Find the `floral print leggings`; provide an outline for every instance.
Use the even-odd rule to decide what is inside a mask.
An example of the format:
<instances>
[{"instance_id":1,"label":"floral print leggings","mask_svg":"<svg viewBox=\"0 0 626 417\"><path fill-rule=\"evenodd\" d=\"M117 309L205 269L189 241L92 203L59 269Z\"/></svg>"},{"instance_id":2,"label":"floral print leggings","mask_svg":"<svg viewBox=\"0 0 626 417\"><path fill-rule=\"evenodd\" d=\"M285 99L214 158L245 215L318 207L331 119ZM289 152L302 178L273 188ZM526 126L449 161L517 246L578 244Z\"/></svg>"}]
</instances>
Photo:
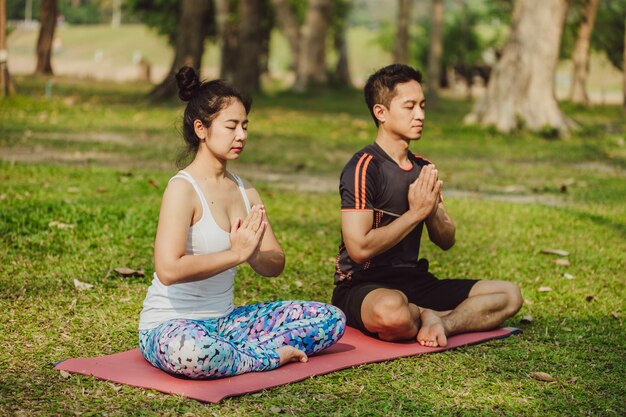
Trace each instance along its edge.
<instances>
[{"instance_id":1,"label":"floral print leggings","mask_svg":"<svg viewBox=\"0 0 626 417\"><path fill-rule=\"evenodd\" d=\"M331 346L341 338L345 330L345 317L342 311L331 305L309 301L277 301L236 307L229 315L219 318L203 320L179 319L169 320L152 329L143 330L139 332L140 349L145 359L153 365L171 374L197 379L226 377L244 373L269 370L279 367L279 356L276 349L282 346L291 345L311 355Z\"/></svg>"}]
</instances>

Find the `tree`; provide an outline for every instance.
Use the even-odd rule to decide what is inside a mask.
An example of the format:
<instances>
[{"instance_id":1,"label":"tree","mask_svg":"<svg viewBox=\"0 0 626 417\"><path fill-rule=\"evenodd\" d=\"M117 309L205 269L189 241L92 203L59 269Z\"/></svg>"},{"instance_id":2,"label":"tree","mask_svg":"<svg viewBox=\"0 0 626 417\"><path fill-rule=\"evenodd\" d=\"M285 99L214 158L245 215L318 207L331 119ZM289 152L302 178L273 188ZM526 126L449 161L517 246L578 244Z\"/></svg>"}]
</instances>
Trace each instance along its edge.
<instances>
[{"instance_id":1,"label":"tree","mask_svg":"<svg viewBox=\"0 0 626 417\"><path fill-rule=\"evenodd\" d=\"M427 73L427 87L426 98L430 106L434 107L437 106L440 75L441 71L441 63L443 51L443 36L444 14L444 7L443 0L432 0L431 26Z\"/></svg>"},{"instance_id":2,"label":"tree","mask_svg":"<svg viewBox=\"0 0 626 417\"><path fill-rule=\"evenodd\" d=\"M238 59L238 42L239 42L236 10L237 2L232 0L215 0L215 11L219 42L220 46L220 55L221 59L220 68L220 77L228 82L234 82Z\"/></svg>"},{"instance_id":3,"label":"tree","mask_svg":"<svg viewBox=\"0 0 626 417\"><path fill-rule=\"evenodd\" d=\"M409 62L409 26L411 18L412 0L398 0L397 31L393 51L393 63L408 64Z\"/></svg>"},{"instance_id":4,"label":"tree","mask_svg":"<svg viewBox=\"0 0 626 417\"><path fill-rule=\"evenodd\" d=\"M589 53L591 40L596 14L601 0L585 0L580 23L572 57L573 65L573 70L570 94L570 99L575 102L579 103L588 104L589 100L586 87L587 79L589 71Z\"/></svg>"},{"instance_id":5,"label":"tree","mask_svg":"<svg viewBox=\"0 0 626 417\"><path fill-rule=\"evenodd\" d=\"M282 31L288 41L292 57L292 67L296 71L299 58L300 44L300 23L296 14L287 0L271 0L278 18L278 21Z\"/></svg>"},{"instance_id":6,"label":"tree","mask_svg":"<svg viewBox=\"0 0 626 417\"><path fill-rule=\"evenodd\" d=\"M7 34L7 9L6 0L0 0L0 88L2 96L5 97L14 91L8 68L8 56L6 40Z\"/></svg>"},{"instance_id":7,"label":"tree","mask_svg":"<svg viewBox=\"0 0 626 417\"><path fill-rule=\"evenodd\" d=\"M348 17L351 6L349 0L335 0L333 7L331 18L331 27L333 43L334 48L338 57L333 73L330 74L334 84L342 87L347 86L351 86L352 84L349 68L348 55L348 45L346 37L348 22Z\"/></svg>"},{"instance_id":8,"label":"tree","mask_svg":"<svg viewBox=\"0 0 626 417\"><path fill-rule=\"evenodd\" d=\"M239 61L236 68L235 74L234 85L243 91L252 92L258 91L260 86L260 57L263 50L261 25L262 17L261 4L261 0L241 0L239 11L239 34L238 49Z\"/></svg>"},{"instance_id":9,"label":"tree","mask_svg":"<svg viewBox=\"0 0 626 417\"><path fill-rule=\"evenodd\" d=\"M295 91L307 91L311 85L326 85L328 82L328 76L326 68L326 40L328 29L330 25L331 9L331 0L309 0L308 7L303 27L302 26L300 48L297 68L296 81L294 87Z\"/></svg>"},{"instance_id":10,"label":"tree","mask_svg":"<svg viewBox=\"0 0 626 417\"><path fill-rule=\"evenodd\" d=\"M52 75L53 73L51 62L52 47L56 25L57 15L57 0L42 0L40 11L40 29L36 48L37 60L35 74L44 75Z\"/></svg>"},{"instance_id":11,"label":"tree","mask_svg":"<svg viewBox=\"0 0 626 417\"><path fill-rule=\"evenodd\" d=\"M476 103L472 111L466 118L466 122L494 126L500 131L509 132L523 124L533 130L549 128L555 133L566 134L575 126L561 111L556 100L554 80L559 53L562 32L568 5L567 0L517 0L513 11L511 32L500 58L495 66L485 94Z\"/></svg>"},{"instance_id":12,"label":"tree","mask_svg":"<svg viewBox=\"0 0 626 417\"><path fill-rule=\"evenodd\" d=\"M180 14L175 46L175 54L172 65L168 74L162 82L151 91L150 98L156 100L160 100L172 97L177 94L177 88L175 80L175 73L183 66L190 66L200 71L202 57L204 50L204 42L210 26L211 4L210 0L182 0L180 3Z\"/></svg>"},{"instance_id":13,"label":"tree","mask_svg":"<svg viewBox=\"0 0 626 417\"><path fill-rule=\"evenodd\" d=\"M592 47L597 50L604 52L608 59L615 68L622 70L623 66L624 36L626 23L626 0L612 0L601 2L596 18L596 26L602 29L593 31L592 38Z\"/></svg>"}]
</instances>

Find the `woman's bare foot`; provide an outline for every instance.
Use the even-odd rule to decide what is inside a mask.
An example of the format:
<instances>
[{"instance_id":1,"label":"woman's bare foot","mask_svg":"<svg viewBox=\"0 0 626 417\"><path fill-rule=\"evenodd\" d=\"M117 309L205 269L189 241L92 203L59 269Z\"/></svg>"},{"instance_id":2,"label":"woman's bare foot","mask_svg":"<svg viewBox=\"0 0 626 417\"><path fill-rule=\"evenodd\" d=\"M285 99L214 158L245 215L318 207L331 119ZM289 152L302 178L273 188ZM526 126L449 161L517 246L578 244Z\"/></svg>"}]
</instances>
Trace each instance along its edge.
<instances>
[{"instance_id":1,"label":"woman's bare foot","mask_svg":"<svg viewBox=\"0 0 626 417\"><path fill-rule=\"evenodd\" d=\"M277 349L277 353L279 354L280 358L280 362L279 366L283 365L290 362L307 362L308 358L306 354L302 351L290 345L286 345L281 347Z\"/></svg>"},{"instance_id":2,"label":"woman's bare foot","mask_svg":"<svg viewBox=\"0 0 626 417\"><path fill-rule=\"evenodd\" d=\"M447 344L447 339L444 327L440 317L432 310L427 309L423 309L420 316L422 325L418 332L416 339L423 346L431 347L446 346Z\"/></svg>"}]
</instances>

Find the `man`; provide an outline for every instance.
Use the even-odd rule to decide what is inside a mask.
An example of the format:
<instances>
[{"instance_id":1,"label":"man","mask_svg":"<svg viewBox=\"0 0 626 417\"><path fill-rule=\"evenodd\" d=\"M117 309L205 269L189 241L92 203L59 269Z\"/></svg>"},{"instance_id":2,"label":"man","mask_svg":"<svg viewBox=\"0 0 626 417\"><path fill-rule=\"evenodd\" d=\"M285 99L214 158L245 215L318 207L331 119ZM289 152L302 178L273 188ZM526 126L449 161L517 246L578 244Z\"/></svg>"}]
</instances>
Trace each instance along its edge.
<instances>
[{"instance_id":1,"label":"man","mask_svg":"<svg viewBox=\"0 0 626 417\"><path fill-rule=\"evenodd\" d=\"M347 323L369 335L390 341L414 339L426 347L447 346L447 337L457 333L493 329L520 310L522 302L520 290L516 285L506 281L440 280L428 272L428 261L418 258L422 229L425 224L431 241L445 251L455 243L455 226L445 209L441 195L442 182L434 165L409 151L410 142L421 139L425 116L421 74L410 66L395 64L381 69L370 76L364 90L366 103L378 128L375 142L356 153L343 170L340 183L342 206L342 240L338 254L332 303L342 309L347 317Z\"/></svg>"}]
</instances>

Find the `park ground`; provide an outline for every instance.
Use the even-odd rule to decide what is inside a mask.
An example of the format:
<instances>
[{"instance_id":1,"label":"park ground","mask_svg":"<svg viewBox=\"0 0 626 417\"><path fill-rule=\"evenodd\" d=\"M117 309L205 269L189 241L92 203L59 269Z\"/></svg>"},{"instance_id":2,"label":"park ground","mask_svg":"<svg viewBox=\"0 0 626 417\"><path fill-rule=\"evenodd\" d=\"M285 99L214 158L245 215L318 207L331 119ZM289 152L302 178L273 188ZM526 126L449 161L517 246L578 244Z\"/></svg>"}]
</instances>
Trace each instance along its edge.
<instances>
[{"instance_id":1,"label":"park ground","mask_svg":"<svg viewBox=\"0 0 626 417\"><path fill-rule=\"evenodd\" d=\"M178 102L155 104L145 100L149 84L83 80L76 77L36 78L17 75L15 81L20 95L0 100L0 375L0 415L159 415L412 416L416 415L537 416L624 416L626 338L624 332L626 249L626 125L620 105L578 106L562 102L562 108L580 127L567 139L552 138L550 132L501 134L489 129L462 125L462 118L472 108L469 100L445 97L438 108L428 110L424 137L412 149L436 163L444 180L446 206L457 223L457 245L446 253L425 242L422 250L436 276L506 279L520 285L525 301L521 312L504 324L524 329L521 335L442 353L361 366L209 405L192 400L75 375L66 378L51 367L66 358L111 354L136 347L138 314L153 270L152 246L162 191L176 170L174 162L182 144L179 133L182 107ZM274 228L287 254L285 274L273 279L262 279L243 266L238 273L235 302L239 304L278 299L330 300L335 255L339 241L338 173L352 153L372 140L375 131L359 91L319 91L305 95L271 91L256 97L250 117L249 145L231 169L254 182L264 199ZM143 271L143 276L123 277L114 270L120 266ZM541 253L547 248L568 251L568 256ZM534 379L537 372L549 373L553 381Z\"/></svg>"}]
</instances>

